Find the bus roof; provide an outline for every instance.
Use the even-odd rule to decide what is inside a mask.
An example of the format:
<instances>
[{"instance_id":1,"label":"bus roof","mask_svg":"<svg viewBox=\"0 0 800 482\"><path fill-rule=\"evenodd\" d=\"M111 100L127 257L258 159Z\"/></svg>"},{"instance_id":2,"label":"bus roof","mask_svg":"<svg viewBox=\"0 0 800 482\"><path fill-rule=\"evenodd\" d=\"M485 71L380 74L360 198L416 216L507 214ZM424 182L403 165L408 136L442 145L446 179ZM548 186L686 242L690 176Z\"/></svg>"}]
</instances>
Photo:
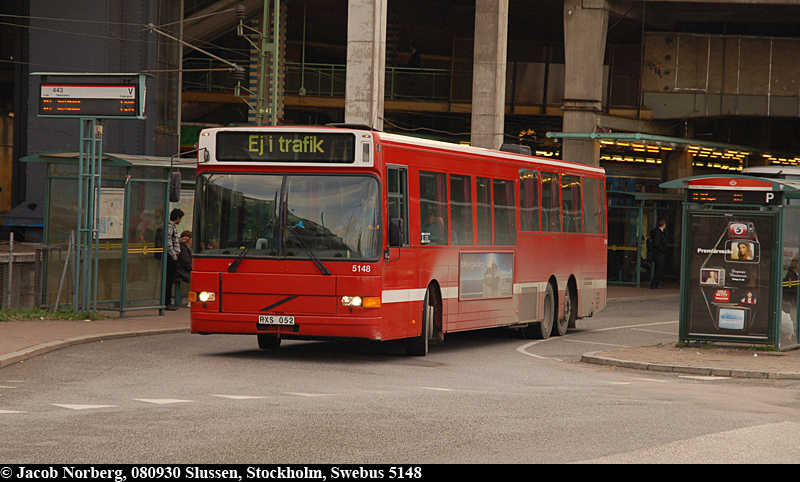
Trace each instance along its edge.
<instances>
[{"instance_id":1,"label":"bus roof","mask_svg":"<svg viewBox=\"0 0 800 482\"><path fill-rule=\"evenodd\" d=\"M425 147L450 151L465 154L480 155L505 159L512 158L519 161L526 162L534 162L559 168L566 168L587 171L597 174L605 174L605 170L600 167L566 161L537 157L490 149L463 145L446 142L391 133L375 132L381 140L383 140L413 147Z\"/></svg>"},{"instance_id":2,"label":"bus roof","mask_svg":"<svg viewBox=\"0 0 800 482\"><path fill-rule=\"evenodd\" d=\"M379 140L411 147L424 147L448 151L462 154L486 156L501 159L513 159L518 161L535 163L541 165L553 166L553 168L570 169L587 172L598 175L605 175L605 170L601 167L578 163L532 156L478 147L461 145L453 143L410 136L400 134L388 133L372 130L365 126L340 124L328 126L250 126L218 127L203 129L205 135L214 132L236 130L257 130L264 129L290 131L302 131L335 130L357 132L373 136Z\"/></svg>"}]
</instances>

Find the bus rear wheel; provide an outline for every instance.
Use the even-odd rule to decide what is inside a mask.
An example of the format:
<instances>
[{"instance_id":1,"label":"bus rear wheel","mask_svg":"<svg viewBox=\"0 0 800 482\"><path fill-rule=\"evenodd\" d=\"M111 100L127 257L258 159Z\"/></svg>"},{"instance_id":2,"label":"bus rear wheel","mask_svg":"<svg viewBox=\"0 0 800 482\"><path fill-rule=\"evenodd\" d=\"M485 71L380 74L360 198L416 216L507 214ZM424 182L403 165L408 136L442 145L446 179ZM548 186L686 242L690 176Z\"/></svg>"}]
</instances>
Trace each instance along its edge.
<instances>
[{"instance_id":1,"label":"bus rear wheel","mask_svg":"<svg viewBox=\"0 0 800 482\"><path fill-rule=\"evenodd\" d=\"M425 295L423 303L423 310L421 324L421 332L419 336L408 339L407 346L407 354L411 356L427 356L429 347L429 340L434 324L434 320L435 312L434 307L431 303L431 294L429 289Z\"/></svg>"},{"instance_id":2,"label":"bus rear wheel","mask_svg":"<svg viewBox=\"0 0 800 482\"><path fill-rule=\"evenodd\" d=\"M564 299L563 304L564 310L563 317L557 317L557 319L553 326L551 334L555 336L565 336L569 327L575 325L575 321L577 317L577 299L574 291L571 285L568 286L564 293Z\"/></svg>"},{"instance_id":3,"label":"bus rear wheel","mask_svg":"<svg viewBox=\"0 0 800 482\"><path fill-rule=\"evenodd\" d=\"M274 349L280 348L281 340L278 336L272 335L260 334L257 335L259 348L263 350Z\"/></svg>"}]
</instances>

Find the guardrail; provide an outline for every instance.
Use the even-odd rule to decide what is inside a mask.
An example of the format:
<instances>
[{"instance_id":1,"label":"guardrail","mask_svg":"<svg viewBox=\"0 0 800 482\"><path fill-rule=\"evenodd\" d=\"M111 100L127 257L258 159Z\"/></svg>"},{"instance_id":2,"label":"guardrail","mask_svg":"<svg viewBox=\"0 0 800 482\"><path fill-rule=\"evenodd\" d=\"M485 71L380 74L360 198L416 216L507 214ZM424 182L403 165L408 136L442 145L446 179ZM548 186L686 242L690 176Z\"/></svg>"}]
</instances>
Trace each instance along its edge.
<instances>
[{"instance_id":1,"label":"guardrail","mask_svg":"<svg viewBox=\"0 0 800 482\"><path fill-rule=\"evenodd\" d=\"M432 101L444 101L451 100L451 86L452 72L447 69L429 69L398 67L387 67L385 81L385 98L395 100L410 99ZM346 64L305 63L287 62L284 73L284 93L292 95L306 95L322 97L336 97L341 98L345 96L346 76ZM212 59L191 59L184 60L184 90L197 90L209 92L228 92L233 90L236 82L230 69L222 66L219 62Z\"/></svg>"}]
</instances>

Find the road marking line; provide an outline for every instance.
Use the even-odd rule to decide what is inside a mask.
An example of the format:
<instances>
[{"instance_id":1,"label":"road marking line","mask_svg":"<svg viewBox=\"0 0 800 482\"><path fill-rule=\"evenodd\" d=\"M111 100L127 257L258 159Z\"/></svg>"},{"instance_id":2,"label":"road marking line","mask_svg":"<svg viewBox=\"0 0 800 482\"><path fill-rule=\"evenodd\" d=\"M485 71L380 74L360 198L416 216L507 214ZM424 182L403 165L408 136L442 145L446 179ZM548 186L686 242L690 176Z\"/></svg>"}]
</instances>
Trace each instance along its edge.
<instances>
[{"instance_id":1,"label":"road marking line","mask_svg":"<svg viewBox=\"0 0 800 482\"><path fill-rule=\"evenodd\" d=\"M100 409L101 408L110 408L117 407L114 405L92 405L70 404L50 404L52 405L63 408L74 410Z\"/></svg>"},{"instance_id":2,"label":"road marking line","mask_svg":"<svg viewBox=\"0 0 800 482\"><path fill-rule=\"evenodd\" d=\"M293 395L307 397L316 397L333 396L337 394L329 394L321 393L315 394L311 393L291 392L284 392L291 395Z\"/></svg>"},{"instance_id":3,"label":"road marking line","mask_svg":"<svg viewBox=\"0 0 800 482\"><path fill-rule=\"evenodd\" d=\"M553 338L549 338L547 339L539 340L528 343L522 346L517 348L517 351L528 356L540 359L549 360L559 361L563 361L563 360L556 358L545 357L533 354L526 351L527 348L548 340ZM565 338L564 336L560 338Z\"/></svg>"},{"instance_id":4,"label":"road marking line","mask_svg":"<svg viewBox=\"0 0 800 482\"><path fill-rule=\"evenodd\" d=\"M528 356L540 359L559 361L564 361L558 358L545 357L526 352L527 348L537 345L537 344L551 340L556 340L577 341L575 340L566 340L570 335L568 334L560 337L552 337L527 343L517 348L517 351ZM644 324L615 327L603 328L581 332L581 334L626 329L631 329L645 327L679 323L679 321L672 321L668 322L663 322ZM583 342L587 344L592 342Z\"/></svg>"},{"instance_id":5,"label":"road marking line","mask_svg":"<svg viewBox=\"0 0 800 482\"><path fill-rule=\"evenodd\" d=\"M194 402L193 400L171 399L133 399L135 400L144 402L148 403L159 404L185 403Z\"/></svg>"},{"instance_id":6,"label":"road marking line","mask_svg":"<svg viewBox=\"0 0 800 482\"><path fill-rule=\"evenodd\" d=\"M15 414L28 413L24 411L7 410L0 410L0 414Z\"/></svg>"},{"instance_id":7,"label":"road marking line","mask_svg":"<svg viewBox=\"0 0 800 482\"><path fill-rule=\"evenodd\" d=\"M428 390L443 391L453 391L453 389L444 388L430 387L419 387L419 388Z\"/></svg>"},{"instance_id":8,"label":"road marking line","mask_svg":"<svg viewBox=\"0 0 800 482\"><path fill-rule=\"evenodd\" d=\"M11 389L17 388L18 387L8 386L4 386L0 385L0 388L4 388Z\"/></svg>"},{"instance_id":9,"label":"road marking line","mask_svg":"<svg viewBox=\"0 0 800 482\"><path fill-rule=\"evenodd\" d=\"M645 324L633 325L614 327L603 328L587 331L581 333L588 333L608 331L623 329L629 329L645 327L652 326L664 325L669 324L678 324L680 321L672 321L668 322L662 322Z\"/></svg>"},{"instance_id":10,"label":"road marking line","mask_svg":"<svg viewBox=\"0 0 800 482\"><path fill-rule=\"evenodd\" d=\"M601 345L620 347L624 348L628 348L631 346L626 345L612 344L608 343L594 342L578 340L566 339L563 341L566 341L576 343L592 344Z\"/></svg>"},{"instance_id":11,"label":"road marking line","mask_svg":"<svg viewBox=\"0 0 800 482\"><path fill-rule=\"evenodd\" d=\"M670 383L672 381L668 380L660 380L648 378L636 378L635 380L647 381L648 382L666 383Z\"/></svg>"},{"instance_id":12,"label":"road marking line","mask_svg":"<svg viewBox=\"0 0 800 482\"><path fill-rule=\"evenodd\" d=\"M257 396L235 395L229 395L215 394L211 394L211 396L224 398L236 400L261 399L267 398L269 397L261 396Z\"/></svg>"},{"instance_id":13,"label":"road marking line","mask_svg":"<svg viewBox=\"0 0 800 482\"><path fill-rule=\"evenodd\" d=\"M638 331L654 333L658 334L673 335L677 335L677 333L675 332L666 332L654 330L650 330L637 328L634 328L633 331Z\"/></svg>"}]
</instances>

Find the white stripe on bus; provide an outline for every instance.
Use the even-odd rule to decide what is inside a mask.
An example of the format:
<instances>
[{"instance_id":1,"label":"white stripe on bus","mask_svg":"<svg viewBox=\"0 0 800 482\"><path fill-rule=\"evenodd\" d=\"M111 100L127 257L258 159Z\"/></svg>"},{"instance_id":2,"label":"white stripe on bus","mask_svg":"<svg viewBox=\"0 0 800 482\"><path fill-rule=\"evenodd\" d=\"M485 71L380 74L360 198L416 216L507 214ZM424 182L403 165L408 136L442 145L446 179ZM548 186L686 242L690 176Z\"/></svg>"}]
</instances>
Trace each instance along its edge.
<instances>
[{"instance_id":1,"label":"white stripe on bus","mask_svg":"<svg viewBox=\"0 0 800 482\"><path fill-rule=\"evenodd\" d=\"M403 289L401 290L386 290L382 292L381 303L386 304L423 301L426 289ZM521 294L523 289L528 288L535 288L539 292L544 292L547 287L547 281L543 282L515 283L513 286L513 295ZM457 286L455 287L447 287L441 288L442 299L459 299L459 290ZM595 289L600 288L605 288L606 280L592 280Z\"/></svg>"}]
</instances>

